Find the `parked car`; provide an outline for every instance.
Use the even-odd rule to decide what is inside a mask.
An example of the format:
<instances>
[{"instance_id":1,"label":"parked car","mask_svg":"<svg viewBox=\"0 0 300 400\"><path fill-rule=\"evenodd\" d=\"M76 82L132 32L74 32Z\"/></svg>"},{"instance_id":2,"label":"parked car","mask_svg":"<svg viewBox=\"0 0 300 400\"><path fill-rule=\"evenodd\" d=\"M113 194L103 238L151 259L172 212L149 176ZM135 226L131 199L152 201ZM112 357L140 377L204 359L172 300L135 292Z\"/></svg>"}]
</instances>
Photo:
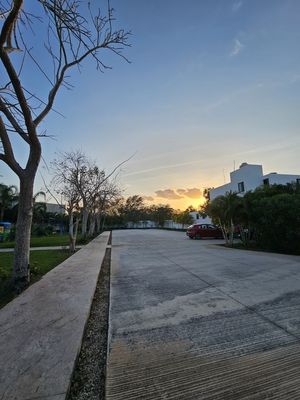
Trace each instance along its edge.
<instances>
[{"instance_id":1,"label":"parked car","mask_svg":"<svg viewBox=\"0 0 300 400\"><path fill-rule=\"evenodd\" d=\"M214 225L210 224L192 224L194 225L189 226L186 232L186 235L191 239L214 238L219 239L223 238L223 234L220 228Z\"/></svg>"}]
</instances>

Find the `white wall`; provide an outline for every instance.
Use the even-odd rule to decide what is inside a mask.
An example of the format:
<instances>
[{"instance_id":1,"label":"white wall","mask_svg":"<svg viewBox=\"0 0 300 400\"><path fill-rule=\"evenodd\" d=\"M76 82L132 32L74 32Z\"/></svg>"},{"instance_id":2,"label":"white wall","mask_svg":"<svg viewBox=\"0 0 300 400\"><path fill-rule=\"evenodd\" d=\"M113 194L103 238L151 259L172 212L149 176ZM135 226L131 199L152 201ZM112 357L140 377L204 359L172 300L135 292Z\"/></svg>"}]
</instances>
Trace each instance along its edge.
<instances>
[{"instance_id":1,"label":"white wall","mask_svg":"<svg viewBox=\"0 0 300 400\"><path fill-rule=\"evenodd\" d=\"M65 207L62 205L61 205L54 203L46 203L46 211L51 213L64 214L65 214Z\"/></svg>"},{"instance_id":2,"label":"white wall","mask_svg":"<svg viewBox=\"0 0 300 400\"><path fill-rule=\"evenodd\" d=\"M194 222L192 223L196 224L203 223L211 224L212 222L211 223L211 218L207 216L208 217L203 218L199 213L200 212L192 211L194 212L190 212L190 214L193 218Z\"/></svg>"},{"instance_id":3,"label":"white wall","mask_svg":"<svg viewBox=\"0 0 300 400\"><path fill-rule=\"evenodd\" d=\"M234 171L230 173L230 178L232 187L233 187L232 191L239 193L238 187L238 183L244 182L245 192L253 190L262 184L262 180L263 172L261 165L245 164L246 165L242 165L239 169Z\"/></svg>"},{"instance_id":4,"label":"white wall","mask_svg":"<svg viewBox=\"0 0 300 400\"><path fill-rule=\"evenodd\" d=\"M269 183L270 185L275 184L282 184L284 185L288 183L295 182L300 179L300 175L279 174L275 173L269 173L271 174L264 175L263 179L269 179Z\"/></svg>"},{"instance_id":5,"label":"white wall","mask_svg":"<svg viewBox=\"0 0 300 400\"><path fill-rule=\"evenodd\" d=\"M212 200L217 197L223 195L227 192L234 191L233 187L235 186L230 183L223 185L216 188L210 190L210 199Z\"/></svg>"},{"instance_id":6,"label":"white wall","mask_svg":"<svg viewBox=\"0 0 300 400\"><path fill-rule=\"evenodd\" d=\"M300 175L284 174L271 173L266 175L263 175L262 165L249 164L243 163L238 170L236 170L230 173L230 183L221 186L211 190L210 193L210 199L212 200L218 196L223 195L230 191L243 195L248 191L254 190L258 187L264 184L264 179L269 179L269 184L286 184L291 182L295 182L300 179ZM244 192L239 192L238 184L241 182L245 183L244 184Z\"/></svg>"}]
</instances>

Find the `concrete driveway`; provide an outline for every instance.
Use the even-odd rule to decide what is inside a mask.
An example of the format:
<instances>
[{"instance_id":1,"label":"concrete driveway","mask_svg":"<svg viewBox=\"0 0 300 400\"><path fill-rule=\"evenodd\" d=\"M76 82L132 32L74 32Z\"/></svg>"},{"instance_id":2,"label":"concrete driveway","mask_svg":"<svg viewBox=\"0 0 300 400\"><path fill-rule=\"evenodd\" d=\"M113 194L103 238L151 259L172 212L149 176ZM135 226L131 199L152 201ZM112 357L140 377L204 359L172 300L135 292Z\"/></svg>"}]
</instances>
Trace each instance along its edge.
<instances>
[{"instance_id":1,"label":"concrete driveway","mask_svg":"<svg viewBox=\"0 0 300 400\"><path fill-rule=\"evenodd\" d=\"M158 399L213 399L300 399L300 257L228 249L217 245L222 241L210 240L197 241L188 239L184 233L154 230L113 231L112 244L112 265L109 346L106 398L110 400Z\"/></svg>"}]
</instances>

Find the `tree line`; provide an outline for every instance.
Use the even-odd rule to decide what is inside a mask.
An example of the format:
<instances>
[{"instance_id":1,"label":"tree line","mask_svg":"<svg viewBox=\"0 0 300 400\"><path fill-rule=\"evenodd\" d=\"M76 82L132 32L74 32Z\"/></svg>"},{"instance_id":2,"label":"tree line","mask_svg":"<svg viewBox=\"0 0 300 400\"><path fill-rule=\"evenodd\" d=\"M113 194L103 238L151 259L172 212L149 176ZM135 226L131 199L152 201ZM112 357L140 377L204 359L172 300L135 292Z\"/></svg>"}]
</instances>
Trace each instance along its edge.
<instances>
[{"instance_id":1,"label":"tree line","mask_svg":"<svg viewBox=\"0 0 300 400\"><path fill-rule=\"evenodd\" d=\"M121 197L116 200L107 211L106 222L106 226L109 228L126 228L129 223L136 224L140 222L143 226L143 222L150 221L154 222L158 228L164 228L166 221L171 220L180 224L184 227L184 225L193 223L193 219L189 212L195 210L191 207L184 211L175 210L171 206L166 204L150 205L146 204L143 197L139 195L134 195L127 198Z\"/></svg>"}]
</instances>

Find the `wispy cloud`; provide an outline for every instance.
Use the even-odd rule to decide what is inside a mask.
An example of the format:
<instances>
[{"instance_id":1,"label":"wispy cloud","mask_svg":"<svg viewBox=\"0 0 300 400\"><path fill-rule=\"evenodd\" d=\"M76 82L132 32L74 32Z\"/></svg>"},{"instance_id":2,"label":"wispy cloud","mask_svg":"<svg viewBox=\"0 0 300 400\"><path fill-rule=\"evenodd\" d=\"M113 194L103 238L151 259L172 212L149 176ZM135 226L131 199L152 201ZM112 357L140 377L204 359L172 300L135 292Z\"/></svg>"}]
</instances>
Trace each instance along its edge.
<instances>
[{"instance_id":1,"label":"wispy cloud","mask_svg":"<svg viewBox=\"0 0 300 400\"><path fill-rule=\"evenodd\" d=\"M124 173L123 176L125 177L138 175L145 174L166 169L176 168L195 164L199 164L200 162L199 160L195 160L193 161L185 162L173 164L165 165L160 166L146 169L132 172Z\"/></svg>"},{"instance_id":2,"label":"wispy cloud","mask_svg":"<svg viewBox=\"0 0 300 400\"><path fill-rule=\"evenodd\" d=\"M234 45L232 50L230 54L231 57L237 56L242 50L244 48L244 44L241 43L240 40L236 39L234 41Z\"/></svg>"},{"instance_id":3,"label":"wispy cloud","mask_svg":"<svg viewBox=\"0 0 300 400\"><path fill-rule=\"evenodd\" d=\"M242 6L243 5L243 1L239 0L241 1L238 1L234 2L232 6L232 10L233 12L237 12Z\"/></svg>"}]
</instances>

